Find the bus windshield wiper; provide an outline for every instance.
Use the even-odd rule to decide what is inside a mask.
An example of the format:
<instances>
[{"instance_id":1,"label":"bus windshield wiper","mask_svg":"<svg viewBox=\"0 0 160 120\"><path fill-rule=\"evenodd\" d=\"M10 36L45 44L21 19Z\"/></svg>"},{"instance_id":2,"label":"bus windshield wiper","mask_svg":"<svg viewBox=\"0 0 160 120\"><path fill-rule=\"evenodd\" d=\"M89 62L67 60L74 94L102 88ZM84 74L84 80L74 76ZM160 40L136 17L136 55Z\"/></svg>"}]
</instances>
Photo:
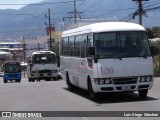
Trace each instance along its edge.
<instances>
[{"instance_id":1,"label":"bus windshield wiper","mask_svg":"<svg viewBox=\"0 0 160 120\"><path fill-rule=\"evenodd\" d=\"M144 58L147 59L147 56L145 55L141 55L143 56L139 56Z\"/></svg>"},{"instance_id":2,"label":"bus windshield wiper","mask_svg":"<svg viewBox=\"0 0 160 120\"><path fill-rule=\"evenodd\" d=\"M122 60L122 57L116 57L117 59Z\"/></svg>"},{"instance_id":3,"label":"bus windshield wiper","mask_svg":"<svg viewBox=\"0 0 160 120\"><path fill-rule=\"evenodd\" d=\"M118 57L109 55L102 55L104 56L99 56L99 58L116 58L120 60L122 60L122 57Z\"/></svg>"}]
</instances>

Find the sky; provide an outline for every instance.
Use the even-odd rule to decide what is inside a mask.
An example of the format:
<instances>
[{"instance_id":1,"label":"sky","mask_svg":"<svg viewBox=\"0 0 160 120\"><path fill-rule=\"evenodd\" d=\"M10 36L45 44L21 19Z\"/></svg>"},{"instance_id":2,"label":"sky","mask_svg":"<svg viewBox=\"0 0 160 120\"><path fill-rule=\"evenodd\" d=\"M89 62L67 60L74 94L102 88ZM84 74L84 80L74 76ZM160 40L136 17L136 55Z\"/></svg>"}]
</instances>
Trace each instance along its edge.
<instances>
[{"instance_id":1,"label":"sky","mask_svg":"<svg viewBox=\"0 0 160 120\"><path fill-rule=\"evenodd\" d=\"M45 0L0 0L0 9L19 9L25 6L23 5L6 5L7 4L24 4L37 3ZM5 4L5 5L4 5L4 4Z\"/></svg>"}]
</instances>

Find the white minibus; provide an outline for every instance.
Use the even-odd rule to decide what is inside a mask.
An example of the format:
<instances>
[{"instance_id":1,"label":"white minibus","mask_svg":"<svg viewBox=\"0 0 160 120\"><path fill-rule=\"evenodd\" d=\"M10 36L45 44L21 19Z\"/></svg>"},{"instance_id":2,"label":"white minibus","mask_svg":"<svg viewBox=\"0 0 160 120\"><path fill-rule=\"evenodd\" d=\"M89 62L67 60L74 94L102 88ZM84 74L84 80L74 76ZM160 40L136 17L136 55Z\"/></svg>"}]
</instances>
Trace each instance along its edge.
<instances>
[{"instance_id":1,"label":"white minibus","mask_svg":"<svg viewBox=\"0 0 160 120\"><path fill-rule=\"evenodd\" d=\"M27 63L28 61L27 70L28 81L30 82L34 82L36 79L37 81L44 80L48 81L53 80L57 80L60 76L60 75L57 65L56 58L56 54L54 52L50 51L38 51L34 52L27 57Z\"/></svg>"},{"instance_id":2,"label":"white minibus","mask_svg":"<svg viewBox=\"0 0 160 120\"><path fill-rule=\"evenodd\" d=\"M66 80L69 89L75 88L75 86L83 89L88 90L91 99L96 99L99 93L110 92L131 92L138 91L139 95L143 98L147 96L148 90L152 87L153 83L153 62L150 49L148 38L144 27L140 25L134 23L124 22L103 22L99 23L96 23L76 28L70 30L64 31L61 38L60 49L60 69L63 79Z\"/></svg>"}]
</instances>

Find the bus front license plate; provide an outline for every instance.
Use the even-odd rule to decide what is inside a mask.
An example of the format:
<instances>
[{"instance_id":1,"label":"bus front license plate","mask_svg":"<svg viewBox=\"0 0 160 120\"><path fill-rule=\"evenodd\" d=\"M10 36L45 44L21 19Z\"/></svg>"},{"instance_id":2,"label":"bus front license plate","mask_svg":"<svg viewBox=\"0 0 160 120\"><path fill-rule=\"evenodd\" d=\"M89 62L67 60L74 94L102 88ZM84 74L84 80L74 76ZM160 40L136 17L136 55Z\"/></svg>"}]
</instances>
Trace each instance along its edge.
<instances>
[{"instance_id":1,"label":"bus front license plate","mask_svg":"<svg viewBox=\"0 0 160 120\"><path fill-rule=\"evenodd\" d=\"M46 77L47 75L48 77L47 73L42 74Z\"/></svg>"},{"instance_id":2,"label":"bus front license plate","mask_svg":"<svg viewBox=\"0 0 160 120\"><path fill-rule=\"evenodd\" d=\"M124 86L121 88L125 91L126 91L130 90L130 86Z\"/></svg>"}]
</instances>

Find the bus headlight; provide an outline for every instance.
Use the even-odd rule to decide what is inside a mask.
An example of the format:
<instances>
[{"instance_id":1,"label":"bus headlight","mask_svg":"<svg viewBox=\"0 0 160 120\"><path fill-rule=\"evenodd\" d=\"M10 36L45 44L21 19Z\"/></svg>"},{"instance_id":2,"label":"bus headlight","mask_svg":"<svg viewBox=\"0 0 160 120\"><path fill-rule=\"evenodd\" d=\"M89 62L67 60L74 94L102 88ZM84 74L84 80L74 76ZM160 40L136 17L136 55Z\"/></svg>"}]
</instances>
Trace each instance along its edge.
<instances>
[{"instance_id":1,"label":"bus headlight","mask_svg":"<svg viewBox=\"0 0 160 120\"><path fill-rule=\"evenodd\" d=\"M100 79L99 82L99 84L104 84L105 82L105 80L104 79Z\"/></svg>"},{"instance_id":2,"label":"bus headlight","mask_svg":"<svg viewBox=\"0 0 160 120\"><path fill-rule=\"evenodd\" d=\"M140 78L140 82L148 82L152 81L152 77L150 76L148 76L144 77L144 76Z\"/></svg>"},{"instance_id":3,"label":"bus headlight","mask_svg":"<svg viewBox=\"0 0 160 120\"><path fill-rule=\"evenodd\" d=\"M95 84L99 84L99 83L98 79L94 79Z\"/></svg>"},{"instance_id":4,"label":"bus headlight","mask_svg":"<svg viewBox=\"0 0 160 120\"><path fill-rule=\"evenodd\" d=\"M37 73L34 75L38 77L39 75L39 73Z\"/></svg>"},{"instance_id":5,"label":"bus headlight","mask_svg":"<svg viewBox=\"0 0 160 120\"><path fill-rule=\"evenodd\" d=\"M111 84L111 81L108 77L107 80L105 77L104 79L102 78L98 79L100 78L95 78L97 79L94 79L95 84Z\"/></svg>"},{"instance_id":6,"label":"bus headlight","mask_svg":"<svg viewBox=\"0 0 160 120\"><path fill-rule=\"evenodd\" d=\"M146 77L146 82L148 82L152 81L152 78L150 77Z\"/></svg>"},{"instance_id":7,"label":"bus headlight","mask_svg":"<svg viewBox=\"0 0 160 120\"><path fill-rule=\"evenodd\" d=\"M31 74L34 75L38 72L36 71L32 71Z\"/></svg>"},{"instance_id":8,"label":"bus headlight","mask_svg":"<svg viewBox=\"0 0 160 120\"><path fill-rule=\"evenodd\" d=\"M145 82L145 77L141 77L140 82Z\"/></svg>"},{"instance_id":9,"label":"bus headlight","mask_svg":"<svg viewBox=\"0 0 160 120\"><path fill-rule=\"evenodd\" d=\"M111 82L111 80L110 79L106 79L105 82L106 84L110 84Z\"/></svg>"}]
</instances>

